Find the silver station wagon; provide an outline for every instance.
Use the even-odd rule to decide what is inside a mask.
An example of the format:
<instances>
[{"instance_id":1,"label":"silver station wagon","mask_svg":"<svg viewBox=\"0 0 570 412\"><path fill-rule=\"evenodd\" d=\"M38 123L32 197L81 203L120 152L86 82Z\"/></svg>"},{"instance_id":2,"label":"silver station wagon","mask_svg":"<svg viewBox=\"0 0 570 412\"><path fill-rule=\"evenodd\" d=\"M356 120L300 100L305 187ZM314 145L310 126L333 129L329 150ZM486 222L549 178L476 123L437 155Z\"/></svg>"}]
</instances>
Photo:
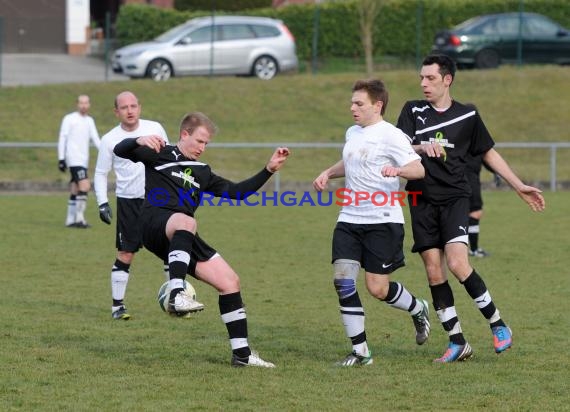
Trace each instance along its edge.
<instances>
[{"instance_id":1,"label":"silver station wagon","mask_svg":"<svg viewBox=\"0 0 570 412\"><path fill-rule=\"evenodd\" d=\"M121 73L133 78L149 77L157 81L166 80L173 76L196 75L248 75L267 80L273 78L277 73L299 69L294 37L282 21L263 17L231 16L210 16L190 20L183 24L175 27L157 37L153 41L133 44L117 49L112 56L112 65L114 73Z\"/></svg>"}]
</instances>

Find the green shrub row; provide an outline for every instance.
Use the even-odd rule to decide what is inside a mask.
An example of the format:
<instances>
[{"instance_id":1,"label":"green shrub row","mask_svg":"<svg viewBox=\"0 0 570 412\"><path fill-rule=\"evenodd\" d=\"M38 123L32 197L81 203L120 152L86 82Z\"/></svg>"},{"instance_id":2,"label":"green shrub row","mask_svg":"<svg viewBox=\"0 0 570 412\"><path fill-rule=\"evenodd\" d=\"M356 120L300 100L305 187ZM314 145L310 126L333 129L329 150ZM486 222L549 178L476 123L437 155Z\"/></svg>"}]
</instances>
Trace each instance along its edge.
<instances>
[{"instance_id":1,"label":"green shrub row","mask_svg":"<svg viewBox=\"0 0 570 412\"><path fill-rule=\"evenodd\" d=\"M473 16L497 12L519 11L521 0L384 0L374 30L375 54L408 57L429 52L435 33L439 30L451 27ZM267 8L251 10L247 14L277 18L283 20L296 38L298 55L301 60L311 60L315 29L318 26L317 51L319 58L336 57L363 57L363 51L360 39L358 0L337 2L329 2L321 4L292 5L277 9ZM151 39L170 28L191 18L210 14L212 11L180 11L160 9L145 5L129 4L121 7L116 24L116 31L119 44L123 45ZM524 11L540 13L550 17L565 27L570 27L570 6L567 0L524 0L523 5Z\"/></svg>"},{"instance_id":2,"label":"green shrub row","mask_svg":"<svg viewBox=\"0 0 570 412\"><path fill-rule=\"evenodd\" d=\"M231 11L237 11L251 9L257 9L267 7L271 7L272 3L272 0L217 0L219 1L211 0L175 0L174 5L174 9L182 11L211 10L214 8L218 10Z\"/></svg>"}]
</instances>

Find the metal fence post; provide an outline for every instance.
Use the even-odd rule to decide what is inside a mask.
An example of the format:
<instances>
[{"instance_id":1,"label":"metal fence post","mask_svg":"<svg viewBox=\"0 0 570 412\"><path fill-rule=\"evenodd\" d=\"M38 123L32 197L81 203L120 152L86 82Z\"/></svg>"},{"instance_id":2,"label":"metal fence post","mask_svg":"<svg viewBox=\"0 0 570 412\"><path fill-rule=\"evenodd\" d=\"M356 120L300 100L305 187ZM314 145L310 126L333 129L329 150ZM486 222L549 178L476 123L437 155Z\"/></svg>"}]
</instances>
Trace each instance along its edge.
<instances>
[{"instance_id":1,"label":"metal fence post","mask_svg":"<svg viewBox=\"0 0 570 412\"><path fill-rule=\"evenodd\" d=\"M421 47L422 39L422 35L423 9L423 0L418 0L416 10L416 57L415 55L416 63L417 68L421 67L422 56Z\"/></svg>"},{"instance_id":2,"label":"metal fence post","mask_svg":"<svg viewBox=\"0 0 570 412\"><path fill-rule=\"evenodd\" d=\"M312 74L317 74L318 68L318 43L319 33L320 11L320 5L321 1L317 0L315 3L314 19L313 26L312 49L312 55L311 64Z\"/></svg>"},{"instance_id":3,"label":"metal fence post","mask_svg":"<svg viewBox=\"0 0 570 412\"><path fill-rule=\"evenodd\" d=\"M555 144L550 147L550 191L555 192L557 187L556 174L556 152L557 148Z\"/></svg>"},{"instance_id":4,"label":"metal fence post","mask_svg":"<svg viewBox=\"0 0 570 412\"><path fill-rule=\"evenodd\" d=\"M110 16L110 12L106 12L105 17L105 29L104 48L105 70L105 82L109 81L108 80L109 66L110 38L111 33L110 31L111 21Z\"/></svg>"},{"instance_id":5,"label":"metal fence post","mask_svg":"<svg viewBox=\"0 0 570 412\"><path fill-rule=\"evenodd\" d=\"M2 85L2 54L3 56L2 50L2 46L4 38L3 37L3 18L4 17L0 16L0 88Z\"/></svg>"}]
</instances>

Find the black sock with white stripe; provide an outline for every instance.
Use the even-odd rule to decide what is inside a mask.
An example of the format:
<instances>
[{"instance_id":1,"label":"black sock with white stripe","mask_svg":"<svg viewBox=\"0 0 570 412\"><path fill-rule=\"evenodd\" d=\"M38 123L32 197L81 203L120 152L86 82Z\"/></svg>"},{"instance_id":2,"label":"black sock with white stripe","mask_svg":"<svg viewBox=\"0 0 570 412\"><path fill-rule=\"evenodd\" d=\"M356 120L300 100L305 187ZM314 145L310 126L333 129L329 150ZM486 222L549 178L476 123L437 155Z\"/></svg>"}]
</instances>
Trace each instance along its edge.
<instances>
[{"instance_id":1,"label":"black sock with white stripe","mask_svg":"<svg viewBox=\"0 0 570 412\"><path fill-rule=\"evenodd\" d=\"M188 267L190 260L190 254L192 249L192 245L195 237L193 233L185 230L176 230L170 242L168 261L170 277L169 285L171 290L170 297L172 300L184 287L184 280L188 271Z\"/></svg>"},{"instance_id":2,"label":"black sock with white stripe","mask_svg":"<svg viewBox=\"0 0 570 412\"><path fill-rule=\"evenodd\" d=\"M444 329L448 334L450 342L461 345L465 345L466 341L463 335L458 317L455 309L453 293L447 280L443 283L438 285L430 285L430 290L432 295L433 303L435 309L438 317Z\"/></svg>"},{"instance_id":3,"label":"black sock with white stripe","mask_svg":"<svg viewBox=\"0 0 570 412\"><path fill-rule=\"evenodd\" d=\"M232 352L239 358L248 358L251 352L248 342L247 318L240 291L237 292L219 296L219 308L222 320L226 326L228 333Z\"/></svg>"},{"instance_id":4,"label":"black sock with white stripe","mask_svg":"<svg viewBox=\"0 0 570 412\"><path fill-rule=\"evenodd\" d=\"M503 320L501 319L500 314L493 301L489 292L486 287L485 283L475 270L473 271L462 284L485 318L489 321L490 327L501 326L506 326Z\"/></svg>"}]
</instances>

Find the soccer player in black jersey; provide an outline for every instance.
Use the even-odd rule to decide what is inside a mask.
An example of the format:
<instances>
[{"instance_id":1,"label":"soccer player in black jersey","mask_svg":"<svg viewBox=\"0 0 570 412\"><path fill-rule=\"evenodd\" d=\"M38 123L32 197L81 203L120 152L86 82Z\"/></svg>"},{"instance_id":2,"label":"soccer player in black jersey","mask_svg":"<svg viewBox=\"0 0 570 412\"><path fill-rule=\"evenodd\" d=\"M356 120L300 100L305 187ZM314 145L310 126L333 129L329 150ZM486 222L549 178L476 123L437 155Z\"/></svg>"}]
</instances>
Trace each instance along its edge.
<instances>
[{"instance_id":1,"label":"soccer player in black jersey","mask_svg":"<svg viewBox=\"0 0 570 412\"><path fill-rule=\"evenodd\" d=\"M436 312L450 340L447 350L436 362L454 362L469 358L473 352L462 331L454 304L453 294L446 275L444 263L464 287L490 325L494 341L495 353L501 353L512 346L512 333L501 317L482 278L469 264L468 255L469 198L471 191L465 175L465 163L467 154L482 156L483 161L503 178L530 207L534 211L544 211L545 202L540 190L524 184L514 173L505 161L493 147L494 143L477 111L452 99L450 92L456 69L454 62L446 55L430 55L424 59L420 74L420 84L426 100L406 101L396 125L413 139L412 146L421 157L426 173L424 179L408 181L406 189L410 191L421 191L422 195L418 196L416 206L410 206L414 244L412 251L420 253L425 267Z\"/></svg>"},{"instance_id":2,"label":"soccer player in black jersey","mask_svg":"<svg viewBox=\"0 0 570 412\"><path fill-rule=\"evenodd\" d=\"M199 112L186 114L181 122L179 140L175 146L165 144L161 138L153 135L127 139L116 145L114 151L115 155L145 164L145 199L141 216L144 246L168 264L170 276L170 293L169 312L183 313L187 310L188 296L184 293L183 284L186 275L190 274L215 288L219 293L219 307L222 319L228 331L232 353L232 366L274 367L275 365L262 359L249 348L246 315L242 301L239 277L224 259L198 235L195 213L203 193L234 199L244 199L257 190L277 171L282 167L289 154L289 149L281 147L276 149L269 161L257 174L239 183L234 183L213 173L209 165L198 161L217 129L215 125L206 115Z\"/></svg>"},{"instance_id":3,"label":"soccer player in black jersey","mask_svg":"<svg viewBox=\"0 0 570 412\"><path fill-rule=\"evenodd\" d=\"M482 160L482 155L474 156L468 153L466 156L466 163L465 174L471 190L469 209L469 221L468 234L469 256L477 257L481 258L489 256L489 253L479 246L480 222L483 215L483 204L480 175L483 167L494 174L495 185L500 181L500 177L487 165ZM466 103L465 105L477 110L476 106L470 103Z\"/></svg>"}]
</instances>

